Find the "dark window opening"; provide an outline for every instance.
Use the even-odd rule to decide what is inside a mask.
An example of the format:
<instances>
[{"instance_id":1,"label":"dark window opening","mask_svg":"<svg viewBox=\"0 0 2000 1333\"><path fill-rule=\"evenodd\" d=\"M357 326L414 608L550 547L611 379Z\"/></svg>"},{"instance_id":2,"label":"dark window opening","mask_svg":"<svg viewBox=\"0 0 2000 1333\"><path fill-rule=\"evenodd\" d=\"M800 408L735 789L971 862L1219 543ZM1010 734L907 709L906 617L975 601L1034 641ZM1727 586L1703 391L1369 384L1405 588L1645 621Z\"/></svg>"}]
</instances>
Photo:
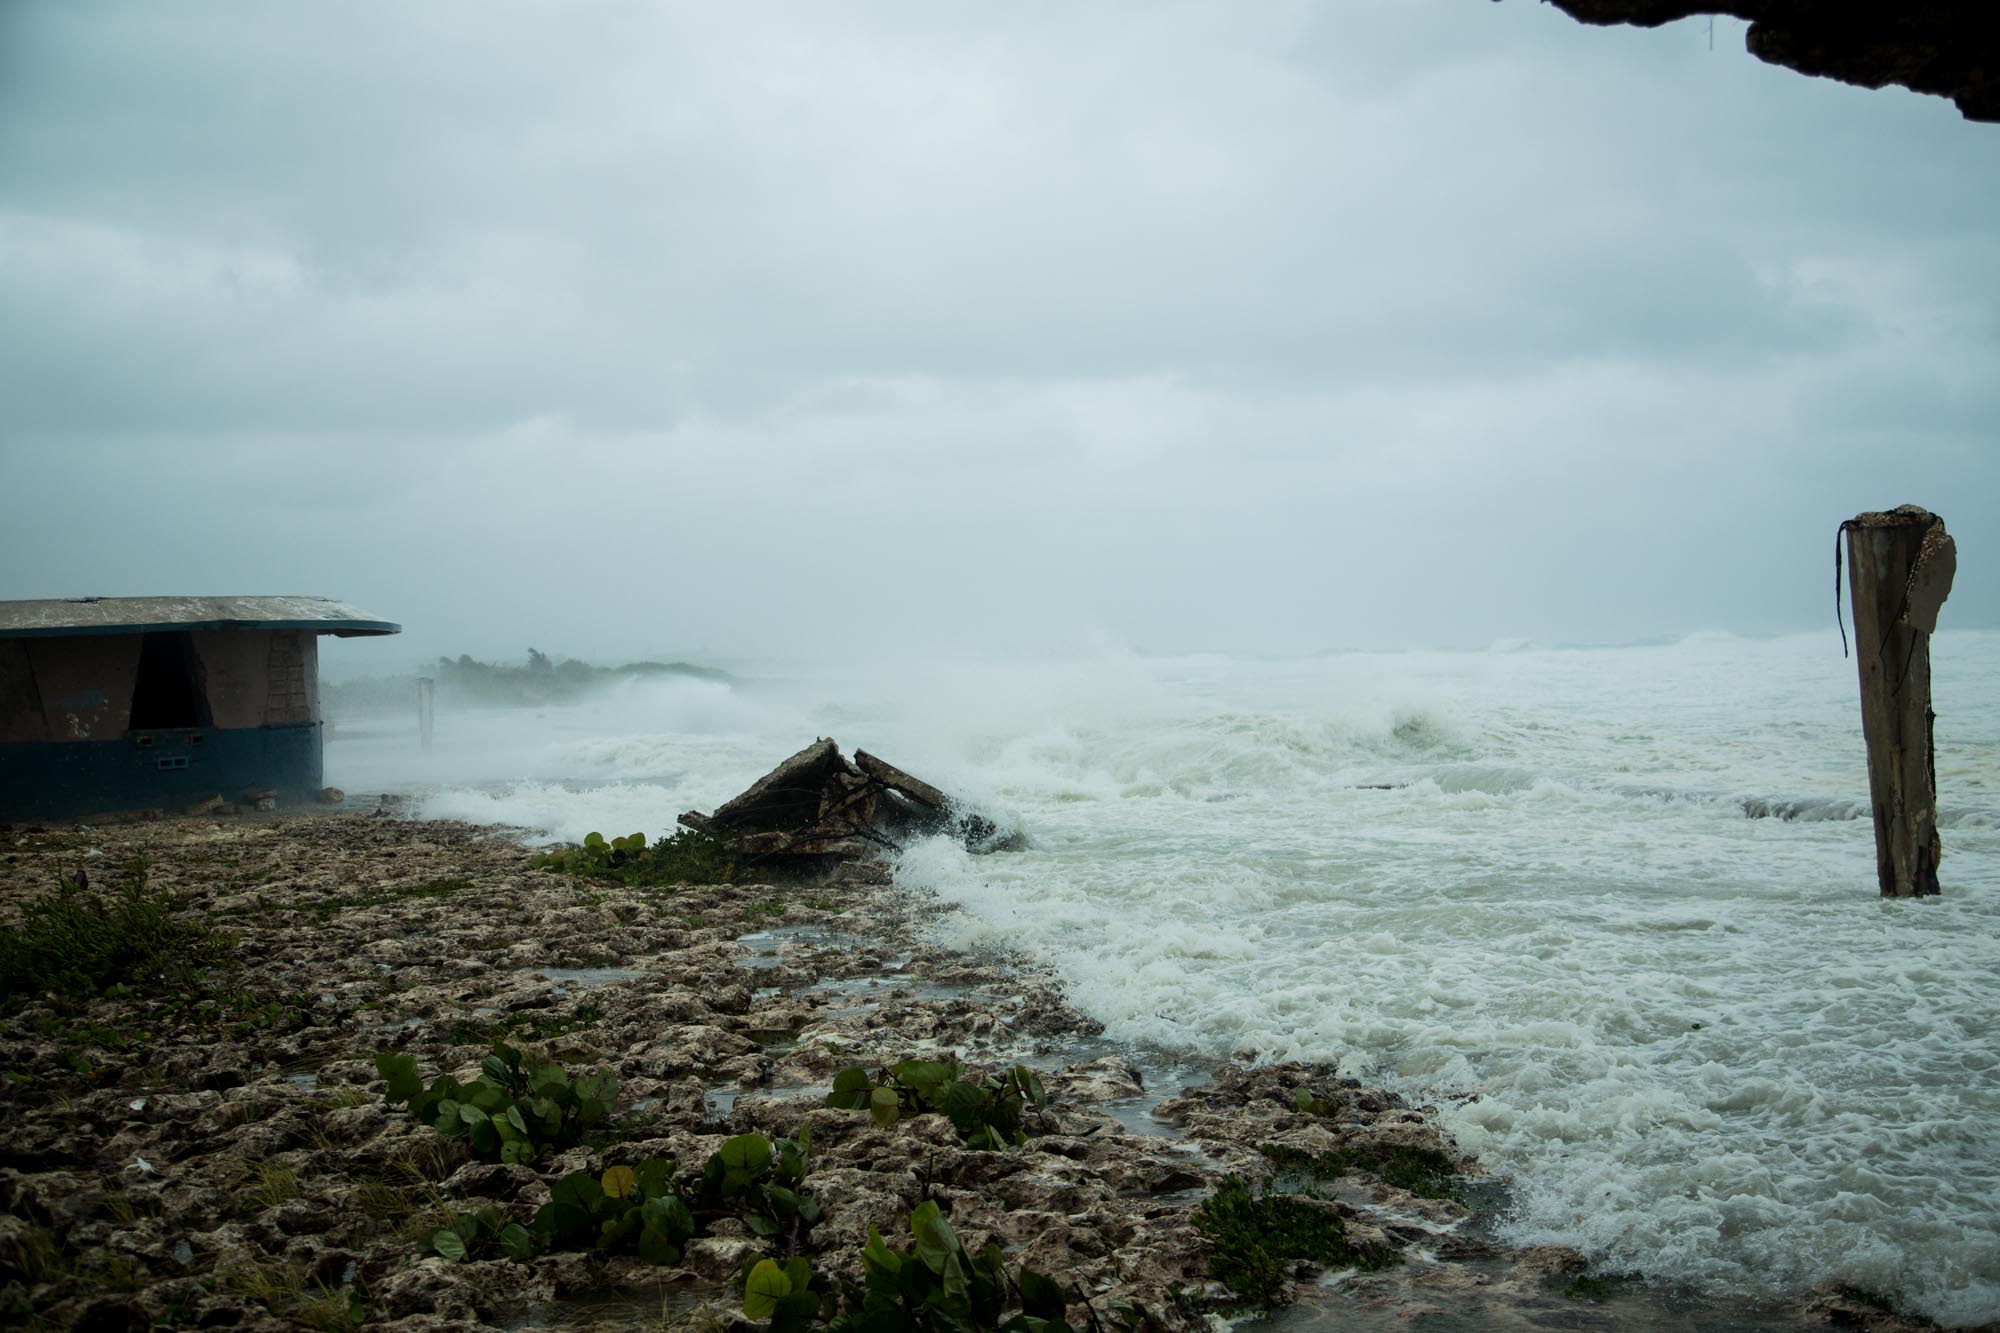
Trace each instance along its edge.
<instances>
[{"instance_id":1,"label":"dark window opening","mask_svg":"<svg viewBox=\"0 0 2000 1333\"><path fill-rule=\"evenodd\" d=\"M189 633L167 633L144 634L132 704L129 728L135 730L207 726L209 720L199 676L199 666Z\"/></svg>"}]
</instances>

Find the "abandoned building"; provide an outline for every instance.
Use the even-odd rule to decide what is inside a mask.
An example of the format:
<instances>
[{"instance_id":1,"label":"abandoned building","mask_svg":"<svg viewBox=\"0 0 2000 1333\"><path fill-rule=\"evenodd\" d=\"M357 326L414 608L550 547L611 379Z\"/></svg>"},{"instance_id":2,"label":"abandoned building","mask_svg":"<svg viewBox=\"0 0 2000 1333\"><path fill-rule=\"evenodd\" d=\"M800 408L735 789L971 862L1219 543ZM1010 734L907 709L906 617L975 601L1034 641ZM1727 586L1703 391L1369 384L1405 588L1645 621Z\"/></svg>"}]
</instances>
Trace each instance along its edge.
<instances>
[{"instance_id":1,"label":"abandoned building","mask_svg":"<svg viewBox=\"0 0 2000 1333\"><path fill-rule=\"evenodd\" d=\"M394 635L401 627L329 598L272 596L95 598L0 602L0 820L52 819L131 810L181 810L206 800L264 805L316 799L324 783L318 680L318 636Z\"/></svg>"}]
</instances>

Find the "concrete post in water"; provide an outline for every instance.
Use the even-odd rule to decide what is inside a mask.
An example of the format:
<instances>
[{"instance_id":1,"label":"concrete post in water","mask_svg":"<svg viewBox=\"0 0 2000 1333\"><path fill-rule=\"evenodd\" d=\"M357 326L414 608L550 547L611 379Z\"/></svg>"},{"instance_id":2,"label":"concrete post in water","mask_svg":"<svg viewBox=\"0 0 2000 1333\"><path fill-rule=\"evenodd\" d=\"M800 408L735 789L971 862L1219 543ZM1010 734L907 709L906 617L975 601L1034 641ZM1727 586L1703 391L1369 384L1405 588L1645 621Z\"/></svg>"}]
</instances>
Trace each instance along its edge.
<instances>
[{"instance_id":1,"label":"concrete post in water","mask_svg":"<svg viewBox=\"0 0 2000 1333\"><path fill-rule=\"evenodd\" d=\"M1955 546L1938 516L1907 504L1892 511L1863 513L1841 525L1847 550L1880 891L1891 898L1939 894L1937 869L1942 848L1936 826L1935 763L1928 642L1955 573Z\"/></svg>"},{"instance_id":2,"label":"concrete post in water","mask_svg":"<svg viewBox=\"0 0 2000 1333\"><path fill-rule=\"evenodd\" d=\"M422 677L416 681L418 720L422 748L426 753L432 749L434 716L434 678Z\"/></svg>"}]
</instances>

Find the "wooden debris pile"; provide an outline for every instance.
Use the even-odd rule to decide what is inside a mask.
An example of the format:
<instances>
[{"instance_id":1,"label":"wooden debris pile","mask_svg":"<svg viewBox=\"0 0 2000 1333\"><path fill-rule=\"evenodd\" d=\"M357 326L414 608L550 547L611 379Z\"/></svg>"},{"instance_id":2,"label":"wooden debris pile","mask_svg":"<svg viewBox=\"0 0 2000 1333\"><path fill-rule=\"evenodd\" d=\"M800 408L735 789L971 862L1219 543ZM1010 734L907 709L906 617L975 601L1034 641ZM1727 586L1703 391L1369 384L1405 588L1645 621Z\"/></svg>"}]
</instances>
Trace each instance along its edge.
<instances>
[{"instance_id":1,"label":"wooden debris pile","mask_svg":"<svg viewBox=\"0 0 2000 1333\"><path fill-rule=\"evenodd\" d=\"M682 826L730 839L745 856L755 859L796 859L830 865L874 858L899 849L914 838L951 830L975 850L995 850L995 825L976 814L957 814L950 799L941 790L860 749L846 759L833 739L823 738L796 753L711 814L688 810L677 818Z\"/></svg>"}]
</instances>

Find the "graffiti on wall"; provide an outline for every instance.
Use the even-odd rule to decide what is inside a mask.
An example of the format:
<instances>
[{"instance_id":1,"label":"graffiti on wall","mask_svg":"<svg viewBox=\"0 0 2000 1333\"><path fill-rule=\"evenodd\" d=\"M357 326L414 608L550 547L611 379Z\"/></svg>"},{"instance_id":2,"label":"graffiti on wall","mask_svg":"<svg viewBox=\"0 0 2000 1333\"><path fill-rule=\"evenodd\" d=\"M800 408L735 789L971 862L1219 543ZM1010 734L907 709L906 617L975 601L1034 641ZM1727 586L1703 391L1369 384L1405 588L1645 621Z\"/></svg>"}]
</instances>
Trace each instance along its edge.
<instances>
[{"instance_id":1,"label":"graffiti on wall","mask_svg":"<svg viewBox=\"0 0 2000 1333\"><path fill-rule=\"evenodd\" d=\"M64 718L72 739L91 739L95 727L99 724L110 707L110 700L102 691L93 689L79 695L59 700L59 706L64 712Z\"/></svg>"}]
</instances>

